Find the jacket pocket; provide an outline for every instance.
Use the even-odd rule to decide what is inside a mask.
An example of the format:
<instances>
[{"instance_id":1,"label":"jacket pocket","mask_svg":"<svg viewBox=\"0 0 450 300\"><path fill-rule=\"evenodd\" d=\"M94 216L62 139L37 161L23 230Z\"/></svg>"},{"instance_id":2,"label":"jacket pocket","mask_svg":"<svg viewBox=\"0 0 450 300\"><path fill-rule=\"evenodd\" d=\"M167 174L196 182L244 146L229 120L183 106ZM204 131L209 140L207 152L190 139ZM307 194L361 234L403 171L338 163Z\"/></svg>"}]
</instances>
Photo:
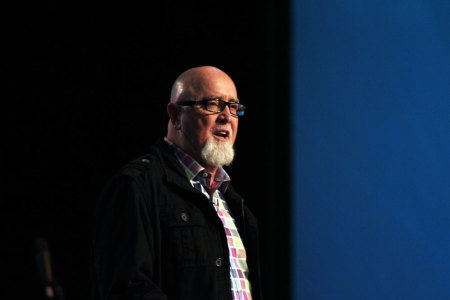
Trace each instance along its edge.
<instances>
[{"instance_id":1,"label":"jacket pocket","mask_svg":"<svg viewBox=\"0 0 450 300\"><path fill-rule=\"evenodd\" d=\"M169 264L185 267L193 267L207 264L207 250L208 244L207 229L207 225L203 215L198 211L185 208L175 208L161 216L162 230L162 255L164 260Z\"/></svg>"}]
</instances>

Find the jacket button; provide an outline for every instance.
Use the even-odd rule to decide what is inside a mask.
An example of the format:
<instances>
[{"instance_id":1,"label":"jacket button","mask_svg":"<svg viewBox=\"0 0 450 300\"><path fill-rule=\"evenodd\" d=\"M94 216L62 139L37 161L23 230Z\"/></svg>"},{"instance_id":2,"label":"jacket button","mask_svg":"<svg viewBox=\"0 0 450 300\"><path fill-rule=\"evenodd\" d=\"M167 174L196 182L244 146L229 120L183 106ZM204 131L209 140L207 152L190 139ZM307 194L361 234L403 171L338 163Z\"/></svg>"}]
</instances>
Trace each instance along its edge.
<instances>
[{"instance_id":1,"label":"jacket button","mask_svg":"<svg viewBox=\"0 0 450 300\"><path fill-rule=\"evenodd\" d=\"M181 215L181 219L185 222L189 221L189 216L186 212L182 212Z\"/></svg>"},{"instance_id":2,"label":"jacket button","mask_svg":"<svg viewBox=\"0 0 450 300\"><path fill-rule=\"evenodd\" d=\"M217 267L221 267L222 265L222 257L221 259L220 257L216 259L216 263L215 261Z\"/></svg>"}]
</instances>

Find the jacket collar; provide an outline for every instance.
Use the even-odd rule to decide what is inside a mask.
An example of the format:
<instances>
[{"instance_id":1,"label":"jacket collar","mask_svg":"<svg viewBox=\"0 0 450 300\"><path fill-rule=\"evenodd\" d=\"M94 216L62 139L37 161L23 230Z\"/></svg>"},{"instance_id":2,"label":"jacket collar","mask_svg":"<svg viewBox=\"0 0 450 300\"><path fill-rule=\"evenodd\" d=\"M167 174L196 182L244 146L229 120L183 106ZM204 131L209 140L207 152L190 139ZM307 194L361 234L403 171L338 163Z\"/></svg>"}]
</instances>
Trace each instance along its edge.
<instances>
[{"instance_id":1,"label":"jacket collar","mask_svg":"<svg viewBox=\"0 0 450 300\"><path fill-rule=\"evenodd\" d=\"M170 146L162 139L158 139L158 141L154 144L153 148L160 160L163 167L164 177L168 183L172 183L184 189L192 190L197 191L192 186L189 181L186 175L182 166L170 148Z\"/></svg>"}]
</instances>

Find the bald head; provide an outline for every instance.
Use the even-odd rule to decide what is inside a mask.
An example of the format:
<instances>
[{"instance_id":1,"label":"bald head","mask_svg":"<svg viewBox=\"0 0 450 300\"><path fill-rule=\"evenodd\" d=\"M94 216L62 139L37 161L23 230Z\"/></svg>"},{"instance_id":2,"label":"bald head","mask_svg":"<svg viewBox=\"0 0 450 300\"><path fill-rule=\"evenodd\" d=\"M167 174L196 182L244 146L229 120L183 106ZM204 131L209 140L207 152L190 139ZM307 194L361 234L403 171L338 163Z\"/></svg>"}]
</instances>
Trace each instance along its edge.
<instances>
[{"instance_id":1,"label":"bald head","mask_svg":"<svg viewBox=\"0 0 450 300\"><path fill-rule=\"evenodd\" d=\"M170 101L172 103L176 103L181 100L197 100L200 95L204 96L210 89L218 90L222 89L221 85L229 87L231 84L236 94L236 88L231 78L224 72L216 67L208 66L200 66L202 67L191 68L184 72L177 78L172 87Z\"/></svg>"}]
</instances>

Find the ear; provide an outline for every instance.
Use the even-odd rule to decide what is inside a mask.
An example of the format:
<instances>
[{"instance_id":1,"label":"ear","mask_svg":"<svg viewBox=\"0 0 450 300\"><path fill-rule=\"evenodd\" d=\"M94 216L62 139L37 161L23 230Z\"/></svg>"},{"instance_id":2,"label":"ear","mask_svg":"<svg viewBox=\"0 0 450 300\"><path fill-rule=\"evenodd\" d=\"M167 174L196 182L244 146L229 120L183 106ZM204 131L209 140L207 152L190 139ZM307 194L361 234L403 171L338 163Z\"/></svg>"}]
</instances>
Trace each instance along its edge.
<instances>
[{"instance_id":1,"label":"ear","mask_svg":"<svg viewBox=\"0 0 450 300\"><path fill-rule=\"evenodd\" d=\"M171 122L175 129L180 129L181 127L180 112L180 108L176 104L171 102L172 103L168 103L167 108L167 112L169 116Z\"/></svg>"}]
</instances>

